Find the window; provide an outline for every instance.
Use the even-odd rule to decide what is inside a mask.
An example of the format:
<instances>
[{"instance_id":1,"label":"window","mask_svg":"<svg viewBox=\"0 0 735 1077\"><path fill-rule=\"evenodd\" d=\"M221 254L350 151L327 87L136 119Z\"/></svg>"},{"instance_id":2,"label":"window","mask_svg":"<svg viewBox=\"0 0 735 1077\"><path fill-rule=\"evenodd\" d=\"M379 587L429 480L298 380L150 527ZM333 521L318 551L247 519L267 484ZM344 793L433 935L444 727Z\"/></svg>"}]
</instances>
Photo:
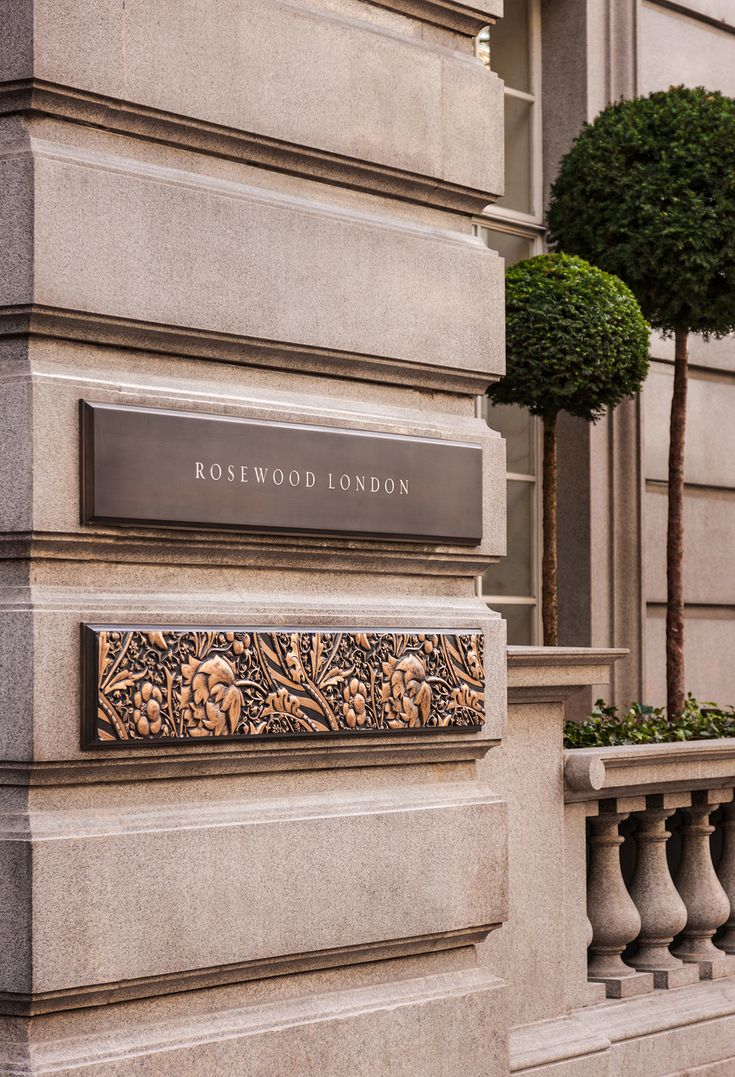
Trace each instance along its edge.
<instances>
[{"instance_id":1,"label":"window","mask_svg":"<svg viewBox=\"0 0 735 1077\"><path fill-rule=\"evenodd\" d=\"M540 102L540 0L516 0L506 6L506 18L480 32L476 43L477 55L505 81L505 194L475 221L475 233L510 264L543 251L541 127ZM540 467L542 434L539 421L519 407L492 407L486 397L480 400L481 413L492 428L499 431L506 440L508 529L507 556L486 570L481 579L481 593L491 607L500 611L507 622L509 644L535 644L541 640L540 593Z\"/></svg>"}]
</instances>

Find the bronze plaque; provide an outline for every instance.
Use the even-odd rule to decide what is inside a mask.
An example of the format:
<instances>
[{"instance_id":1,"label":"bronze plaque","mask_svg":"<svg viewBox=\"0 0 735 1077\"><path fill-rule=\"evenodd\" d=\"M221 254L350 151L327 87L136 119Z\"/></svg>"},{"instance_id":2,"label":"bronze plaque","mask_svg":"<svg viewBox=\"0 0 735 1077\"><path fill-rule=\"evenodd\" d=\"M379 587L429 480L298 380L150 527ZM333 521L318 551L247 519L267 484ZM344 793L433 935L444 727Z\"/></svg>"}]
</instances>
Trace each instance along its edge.
<instances>
[{"instance_id":1,"label":"bronze plaque","mask_svg":"<svg viewBox=\"0 0 735 1077\"><path fill-rule=\"evenodd\" d=\"M84 748L209 743L214 739L263 741L274 737L357 736L439 731L478 732L485 721L483 635L477 631L295 629L238 627L84 626L85 706L82 741Z\"/></svg>"},{"instance_id":2,"label":"bronze plaque","mask_svg":"<svg viewBox=\"0 0 735 1077\"><path fill-rule=\"evenodd\" d=\"M481 448L475 444L279 422L267 422L178 411L82 402L83 457L82 461L83 521L112 524L239 529L247 531L338 534L476 544L482 539Z\"/></svg>"}]
</instances>

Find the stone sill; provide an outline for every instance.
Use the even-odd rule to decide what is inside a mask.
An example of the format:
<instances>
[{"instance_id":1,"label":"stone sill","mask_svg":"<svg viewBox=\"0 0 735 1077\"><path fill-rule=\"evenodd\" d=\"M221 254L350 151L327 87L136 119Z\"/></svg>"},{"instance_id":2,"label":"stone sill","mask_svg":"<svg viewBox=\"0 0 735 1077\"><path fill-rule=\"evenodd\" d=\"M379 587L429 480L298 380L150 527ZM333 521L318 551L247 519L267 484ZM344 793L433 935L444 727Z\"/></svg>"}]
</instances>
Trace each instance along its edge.
<instances>
[{"instance_id":1,"label":"stone sill","mask_svg":"<svg viewBox=\"0 0 735 1077\"><path fill-rule=\"evenodd\" d=\"M735 786L735 737L713 740L571 749L564 752L565 802L595 801L606 798Z\"/></svg>"}]
</instances>

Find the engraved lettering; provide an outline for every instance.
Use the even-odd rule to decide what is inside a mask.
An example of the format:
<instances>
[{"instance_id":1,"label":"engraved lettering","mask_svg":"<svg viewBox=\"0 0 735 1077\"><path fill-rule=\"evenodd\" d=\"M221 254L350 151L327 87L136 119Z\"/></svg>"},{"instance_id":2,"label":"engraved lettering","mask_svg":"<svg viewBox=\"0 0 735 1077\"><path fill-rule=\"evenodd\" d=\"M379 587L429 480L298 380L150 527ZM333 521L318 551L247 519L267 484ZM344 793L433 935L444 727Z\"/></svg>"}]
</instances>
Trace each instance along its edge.
<instances>
[{"instance_id":1,"label":"engraved lettering","mask_svg":"<svg viewBox=\"0 0 735 1077\"><path fill-rule=\"evenodd\" d=\"M230 482L234 481L235 476L234 469L234 465L229 465L227 470L228 474L228 481Z\"/></svg>"},{"instance_id":2,"label":"engraved lettering","mask_svg":"<svg viewBox=\"0 0 735 1077\"><path fill-rule=\"evenodd\" d=\"M247 476L248 466L243 464L241 467L241 477L240 479L241 483L246 483L249 481Z\"/></svg>"},{"instance_id":3,"label":"engraved lettering","mask_svg":"<svg viewBox=\"0 0 735 1077\"><path fill-rule=\"evenodd\" d=\"M365 477L357 475L356 478L356 487L359 492L365 492Z\"/></svg>"},{"instance_id":4,"label":"engraved lettering","mask_svg":"<svg viewBox=\"0 0 735 1077\"><path fill-rule=\"evenodd\" d=\"M211 478L215 481L219 481L222 476L222 467L216 463L211 465L209 470Z\"/></svg>"},{"instance_id":5,"label":"engraved lettering","mask_svg":"<svg viewBox=\"0 0 735 1077\"><path fill-rule=\"evenodd\" d=\"M313 472L306 470L306 480L305 484L307 488L313 487L315 483L315 476Z\"/></svg>"},{"instance_id":6,"label":"engraved lettering","mask_svg":"<svg viewBox=\"0 0 735 1077\"><path fill-rule=\"evenodd\" d=\"M256 467L254 469L256 477L256 481L260 484L265 483L268 473L269 468Z\"/></svg>"},{"instance_id":7,"label":"engraved lettering","mask_svg":"<svg viewBox=\"0 0 735 1077\"><path fill-rule=\"evenodd\" d=\"M203 479L205 478L203 471L204 466L202 462L195 462L195 478L198 479L200 478Z\"/></svg>"},{"instance_id":8,"label":"engraved lettering","mask_svg":"<svg viewBox=\"0 0 735 1077\"><path fill-rule=\"evenodd\" d=\"M340 478L340 486L343 491L348 491L351 485L351 481L349 476L343 473Z\"/></svg>"},{"instance_id":9,"label":"engraved lettering","mask_svg":"<svg viewBox=\"0 0 735 1077\"><path fill-rule=\"evenodd\" d=\"M289 484L293 487L298 487L301 481L301 477L300 473L296 470L292 470L289 474Z\"/></svg>"},{"instance_id":10,"label":"engraved lettering","mask_svg":"<svg viewBox=\"0 0 735 1077\"><path fill-rule=\"evenodd\" d=\"M333 476L331 472L329 474L328 488L329 490L333 490L336 488L333 484Z\"/></svg>"},{"instance_id":11,"label":"engraved lettering","mask_svg":"<svg viewBox=\"0 0 735 1077\"><path fill-rule=\"evenodd\" d=\"M283 484L284 479L284 475L283 471L279 468L273 470L272 479L274 484L279 486ZM276 477L278 474L279 478Z\"/></svg>"},{"instance_id":12,"label":"engraved lettering","mask_svg":"<svg viewBox=\"0 0 735 1077\"><path fill-rule=\"evenodd\" d=\"M395 483L392 477L388 477L385 481L384 487L387 494L393 494L395 489Z\"/></svg>"},{"instance_id":13,"label":"engraved lettering","mask_svg":"<svg viewBox=\"0 0 735 1077\"><path fill-rule=\"evenodd\" d=\"M400 486L399 487L399 491L401 495L408 495L409 489L407 480L401 479L399 481Z\"/></svg>"},{"instance_id":14,"label":"engraved lettering","mask_svg":"<svg viewBox=\"0 0 735 1077\"><path fill-rule=\"evenodd\" d=\"M370 476L370 492L375 493L379 491L380 487L380 481L377 476Z\"/></svg>"}]
</instances>

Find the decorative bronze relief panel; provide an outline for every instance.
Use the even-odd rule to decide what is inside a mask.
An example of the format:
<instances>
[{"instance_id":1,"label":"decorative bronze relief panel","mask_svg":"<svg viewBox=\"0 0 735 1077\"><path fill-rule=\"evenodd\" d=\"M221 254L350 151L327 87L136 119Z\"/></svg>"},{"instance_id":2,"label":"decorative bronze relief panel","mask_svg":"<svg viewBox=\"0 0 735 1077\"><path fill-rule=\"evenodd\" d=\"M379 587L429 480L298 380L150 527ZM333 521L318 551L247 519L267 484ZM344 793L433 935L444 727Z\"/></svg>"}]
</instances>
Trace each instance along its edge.
<instances>
[{"instance_id":1,"label":"decorative bronze relief panel","mask_svg":"<svg viewBox=\"0 0 735 1077\"><path fill-rule=\"evenodd\" d=\"M473 632L362 631L181 627L84 626L87 698L82 746L90 748L124 743L146 745L225 739L382 734L410 731L478 731L484 723L483 635Z\"/></svg>"}]
</instances>

